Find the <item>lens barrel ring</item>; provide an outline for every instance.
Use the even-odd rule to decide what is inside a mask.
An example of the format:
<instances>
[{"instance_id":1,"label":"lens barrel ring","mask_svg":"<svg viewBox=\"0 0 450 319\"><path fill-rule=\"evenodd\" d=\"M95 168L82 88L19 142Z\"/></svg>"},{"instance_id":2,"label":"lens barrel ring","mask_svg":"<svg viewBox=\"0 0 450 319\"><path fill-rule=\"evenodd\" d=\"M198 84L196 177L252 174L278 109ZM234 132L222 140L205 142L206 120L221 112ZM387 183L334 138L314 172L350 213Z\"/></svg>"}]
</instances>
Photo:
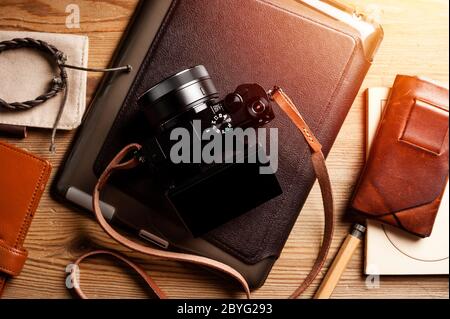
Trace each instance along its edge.
<instances>
[{"instance_id":1,"label":"lens barrel ring","mask_svg":"<svg viewBox=\"0 0 450 319\"><path fill-rule=\"evenodd\" d=\"M214 101L219 98L219 94L209 74L202 64L175 74L157 84L143 94L137 101L144 111L149 121L152 128L155 129L160 125L168 121L172 118L193 108L200 104Z\"/></svg>"}]
</instances>

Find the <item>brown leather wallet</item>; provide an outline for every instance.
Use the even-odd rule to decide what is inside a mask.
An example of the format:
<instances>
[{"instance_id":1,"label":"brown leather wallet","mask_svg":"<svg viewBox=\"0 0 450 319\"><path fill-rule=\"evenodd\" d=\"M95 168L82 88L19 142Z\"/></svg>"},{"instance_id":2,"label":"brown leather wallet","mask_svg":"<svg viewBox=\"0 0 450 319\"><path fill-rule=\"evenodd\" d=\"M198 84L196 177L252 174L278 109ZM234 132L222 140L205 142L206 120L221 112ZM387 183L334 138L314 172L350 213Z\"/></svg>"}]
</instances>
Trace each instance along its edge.
<instances>
[{"instance_id":1,"label":"brown leather wallet","mask_svg":"<svg viewBox=\"0 0 450 319\"><path fill-rule=\"evenodd\" d=\"M23 247L23 243L35 212L50 175L51 169L50 163L31 154L7 144L0 142L0 297L3 291L7 277L18 276L23 267L27 257L27 252Z\"/></svg>"},{"instance_id":2,"label":"brown leather wallet","mask_svg":"<svg viewBox=\"0 0 450 319\"><path fill-rule=\"evenodd\" d=\"M363 215L401 228L420 237L427 237L431 234L435 219L448 178L449 166L449 92L447 88L417 77L399 75L396 79L381 122L375 138L364 170L352 201L352 208Z\"/></svg>"}]
</instances>

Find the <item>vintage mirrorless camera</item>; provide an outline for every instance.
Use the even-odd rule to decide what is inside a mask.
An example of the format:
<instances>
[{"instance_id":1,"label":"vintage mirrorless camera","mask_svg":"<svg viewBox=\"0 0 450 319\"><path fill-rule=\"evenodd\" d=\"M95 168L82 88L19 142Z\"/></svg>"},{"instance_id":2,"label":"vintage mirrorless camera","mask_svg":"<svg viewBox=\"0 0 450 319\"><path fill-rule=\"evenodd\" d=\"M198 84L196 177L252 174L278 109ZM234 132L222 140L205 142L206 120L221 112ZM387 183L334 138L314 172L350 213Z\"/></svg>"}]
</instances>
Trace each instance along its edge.
<instances>
[{"instance_id":1,"label":"vintage mirrorless camera","mask_svg":"<svg viewBox=\"0 0 450 319\"><path fill-rule=\"evenodd\" d=\"M272 103L265 90L257 84L247 84L239 85L236 90L221 100L213 82L205 67L199 65L176 74L162 81L143 94L138 101L148 121L151 137L143 143L142 155L151 173L184 223L194 236L199 236L260 205L281 194L281 189L274 172L267 174L261 174L261 167L270 165L266 152L258 142L252 144L247 139L235 141L234 148L230 150L225 148L225 138L238 128L244 129L261 127L273 120L275 116L272 107ZM201 159L201 150L209 141L202 140L202 135L205 130L210 131L223 139L221 156L222 160L206 163ZM175 129L181 128L190 134L190 147L182 149L187 153L189 161L174 162L172 150L178 141L170 137ZM241 143L246 147L240 148L236 146ZM249 161L250 157L256 161Z\"/></svg>"}]
</instances>

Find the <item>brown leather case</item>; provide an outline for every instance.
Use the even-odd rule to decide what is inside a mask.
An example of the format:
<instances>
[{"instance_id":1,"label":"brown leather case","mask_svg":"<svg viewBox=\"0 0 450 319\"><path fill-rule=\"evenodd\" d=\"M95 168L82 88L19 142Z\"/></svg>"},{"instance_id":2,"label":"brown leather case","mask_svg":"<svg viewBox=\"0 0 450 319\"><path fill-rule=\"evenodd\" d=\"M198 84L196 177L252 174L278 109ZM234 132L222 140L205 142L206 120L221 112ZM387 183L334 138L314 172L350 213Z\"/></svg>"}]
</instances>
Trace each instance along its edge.
<instances>
[{"instance_id":1,"label":"brown leather case","mask_svg":"<svg viewBox=\"0 0 450 319\"><path fill-rule=\"evenodd\" d=\"M448 89L417 77L398 75L395 82L366 164L352 202L352 208L363 215L401 228L420 237L426 237L430 236L448 177L449 167L449 135L449 125L448 121L449 111L449 93Z\"/></svg>"},{"instance_id":2,"label":"brown leather case","mask_svg":"<svg viewBox=\"0 0 450 319\"><path fill-rule=\"evenodd\" d=\"M50 163L24 151L4 143L0 142L0 297L2 293L7 277L19 275L27 258L27 251L22 247L31 222L50 175L51 167Z\"/></svg>"},{"instance_id":3,"label":"brown leather case","mask_svg":"<svg viewBox=\"0 0 450 319\"><path fill-rule=\"evenodd\" d=\"M133 142L140 142L150 133L136 102L139 96L161 80L184 69L200 64L205 65L222 95L231 92L241 83L258 83L267 88L278 85L284 89L298 105L300 110L323 146L324 154L328 154L364 78L371 64L372 57L382 38L381 31L373 31L368 44L355 28L325 15L308 6L290 1L283 1L283 6L268 1L212 0L181 0L174 1L142 65L96 161L94 170L98 176L115 155L126 145ZM314 172L310 162L308 146L288 118L276 109L276 118L269 126L279 128L279 166L277 177L283 190L283 194L203 236L210 242L248 264L255 264L267 258L275 257L279 255L315 180ZM153 187L146 173L137 171L132 175L128 173L115 177L115 185L160 213L155 223L168 217L167 208L161 209L162 204L154 198L149 202ZM225 194L218 194L218 201Z\"/></svg>"}]
</instances>

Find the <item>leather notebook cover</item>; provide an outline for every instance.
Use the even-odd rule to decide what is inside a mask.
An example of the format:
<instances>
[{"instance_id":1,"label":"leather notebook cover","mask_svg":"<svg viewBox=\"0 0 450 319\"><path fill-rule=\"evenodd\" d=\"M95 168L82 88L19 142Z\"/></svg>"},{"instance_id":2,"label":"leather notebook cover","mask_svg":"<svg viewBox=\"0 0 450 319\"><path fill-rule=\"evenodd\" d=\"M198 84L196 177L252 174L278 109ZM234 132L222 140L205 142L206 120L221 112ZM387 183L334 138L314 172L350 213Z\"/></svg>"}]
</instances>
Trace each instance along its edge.
<instances>
[{"instance_id":1,"label":"leather notebook cover","mask_svg":"<svg viewBox=\"0 0 450 319\"><path fill-rule=\"evenodd\" d=\"M27 257L27 253L23 246L24 241L33 217L38 206L42 194L49 178L51 169L50 163L35 156L29 153L4 143L0 142L0 297L5 284L5 278L18 275L22 269Z\"/></svg>"},{"instance_id":2,"label":"leather notebook cover","mask_svg":"<svg viewBox=\"0 0 450 319\"><path fill-rule=\"evenodd\" d=\"M41 53L36 50L26 48L18 50L7 50L0 53L0 79L9 79L0 84L0 97L7 102L20 102L33 99L47 91L53 75L52 66ZM67 64L87 67L89 42L87 36L21 31L0 31L0 41L11 40L15 38L24 38L28 37L44 41L53 45L67 55ZM67 69L68 77L68 99L58 127L63 130L71 130L76 128L80 125L86 106L86 95L87 73L77 70ZM12 112L0 111L0 124L44 128L52 128L54 124L64 94L58 94L58 96L33 109L21 112Z\"/></svg>"},{"instance_id":3,"label":"leather notebook cover","mask_svg":"<svg viewBox=\"0 0 450 319\"><path fill-rule=\"evenodd\" d=\"M448 178L449 166L448 142L449 124L449 90L421 78L399 75L394 84L381 122L373 142L366 166L362 174L352 202L352 208L363 215L401 228L415 235L422 237L430 236Z\"/></svg>"},{"instance_id":4,"label":"leather notebook cover","mask_svg":"<svg viewBox=\"0 0 450 319\"><path fill-rule=\"evenodd\" d=\"M282 87L295 101L305 119L324 147L324 154L328 153L337 135L370 65L371 55L366 52L358 32L342 22L329 18L297 3L292 3L284 8L264 1L183 0L174 2L159 31L143 63L98 157L95 166L97 176L117 152L128 143L142 141L150 133L136 102L140 95L158 82L175 73L198 64L205 64L222 97L243 83L258 83L268 89L275 85ZM276 118L268 127L279 127L279 166L277 174L283 194L203 236L210 242L249 264L254 264L266 258L279 256L315 179L306 144L296 128L281 111L275 108ZM150 206L155 204L146 203L147 194L152 189L150 179L137 171L133 175L117 176L115 185ZM225 194L217 194L217 202L224 198ZM161 210L161 218L166 218L166 213ZM378 45L380 36L375 41Z\"/></svg>"}]
</instances>

